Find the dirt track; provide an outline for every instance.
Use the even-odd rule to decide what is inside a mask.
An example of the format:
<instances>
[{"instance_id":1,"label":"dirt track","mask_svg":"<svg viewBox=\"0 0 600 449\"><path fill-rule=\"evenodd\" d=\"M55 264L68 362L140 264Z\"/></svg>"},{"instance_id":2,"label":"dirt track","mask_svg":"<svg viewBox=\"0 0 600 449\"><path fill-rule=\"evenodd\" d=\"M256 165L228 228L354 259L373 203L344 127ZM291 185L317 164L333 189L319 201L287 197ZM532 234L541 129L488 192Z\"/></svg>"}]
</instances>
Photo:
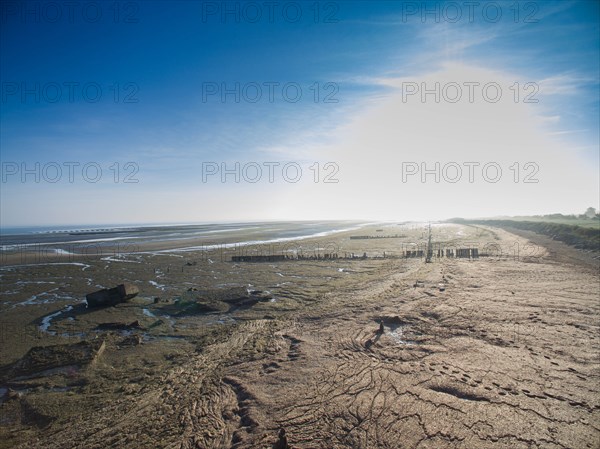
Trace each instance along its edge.
<instances>
[{"instance_id":1,"label":"dirt track","mask_svg":"<svg viewBox=\"0 0 600 449\"><path fill-rule=\"evenodd\" d=\"M482 258L477 261L441 259L427 265L421 260L388 260L378 276L365 277L360 288L327 292L306 309L295 309L277 319L252 319L232 328L232 333L204 346L201 352L187 351L186 356L157 375L122 386L119 398L52 424L20 447L51 448L159 447L180 448L271 448L280 427L285 427L292 448L600 448L600 371L599 282L597 269L587 265L567 265L543 249L532 258ZM515 241L515 236L495 229L499 243ZM109 356L101 370L119 361ZM381 319L386 326L383 335L376 334ZM559 244L553 251L568 252L572 250Z\"/></svg>"}]
</instances>

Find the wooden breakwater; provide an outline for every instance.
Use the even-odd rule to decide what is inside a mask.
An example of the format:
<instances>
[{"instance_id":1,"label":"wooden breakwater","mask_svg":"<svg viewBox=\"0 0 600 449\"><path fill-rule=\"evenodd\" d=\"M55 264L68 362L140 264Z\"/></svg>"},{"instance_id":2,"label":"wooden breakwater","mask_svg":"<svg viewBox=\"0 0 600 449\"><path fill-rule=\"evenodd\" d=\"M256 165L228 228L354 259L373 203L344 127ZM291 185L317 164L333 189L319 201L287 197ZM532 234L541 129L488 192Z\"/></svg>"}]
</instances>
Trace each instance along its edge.
<instances>
[{"instance_id":1,"label":"wooden breakwater","mask_svg":"<svg viewBox=\"0 0 600 449\"><path fill-rule=\"evenodd\" d=\"M297 261L354 260L379 259L404 259L425 258L427 251L418 249L402 251L398 254L394 254L386 253L370 256L365 252L361 255L353 253L344 253L343 255L336 253L313 254L307 255L300 254L288 255L239 255L230 257L232 262L274 262ZM457 258L478 259L480 255L478 248L457 248L455 249L439 249L433 251L432 257L443 258Z\"/></svg>"},{"instance_id":2,"label":"wooden breakwater","mask_svg":"<svg viewBox=\"0 0 600 449\"><path fill-rule=\"evenodd\" d=\"M440 257L455 258L463 258L476 259L480 257L478 248L458 248L456 249L439 249L436 251L434 251L434 256Z\"/></svg>"},{"instance_id":3,"label":"wooden breakwater","mask_svg":"<svg viewBox=\"0 0 600 449\"><path fill-rule=\"evenodd\" d=\"M430 257L435 258L435 257L440 258L461 258L476 259L480 257L480 254L477 248L459 248L455 249L440 249L431 251ZM402 252L402 258L421 258L426 257L426 250L409 250Z\"/></svg>"},{"instance_id":4,"label":"wooden breakwater","mask_svg":"<svg viewBox=\"0 0 600 449\"><path fill-rule=\"evenodd\" d=\"M356 235L350 236L351 241L352 240L356 240L377 239L388 239L405 238L406 236L407 235L402 235L397 234L393 235L377 235L373 236L367 235Z\"/></svg>"},{"instance_id":5,"label":"wooden breakwater","mask_svg":"<svg viewBox=\"0 0 600 449\"><path fill-rule=\"evenodd\" d=\"M320 253L307 255L300 254L292 255L244 255L232 256L231 261L234 262L270 262L293 261L303 261L326 260L364 259L370 258L365 253L361 256L356 255L353 253L344 253L343 257L335 253L327 253L321 254Z\"/></svg>"}]
</instances>

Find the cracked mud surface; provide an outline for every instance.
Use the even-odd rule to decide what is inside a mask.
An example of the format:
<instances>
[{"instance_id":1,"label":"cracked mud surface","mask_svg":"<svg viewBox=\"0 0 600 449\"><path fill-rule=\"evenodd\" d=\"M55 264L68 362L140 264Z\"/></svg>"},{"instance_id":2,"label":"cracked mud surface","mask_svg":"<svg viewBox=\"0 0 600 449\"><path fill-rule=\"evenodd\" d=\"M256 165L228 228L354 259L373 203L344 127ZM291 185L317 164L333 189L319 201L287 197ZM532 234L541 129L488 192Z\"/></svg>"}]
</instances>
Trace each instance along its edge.
<instances>
[{"instance_id":1,"label":"cracked mud surface","mask_svg":"<svg viewBox=\"0 0 600 449\"><path fill-rule=\"evenodd\" d=\"M476 261L443 259L427 265L421 260L387 259L371 271L372 260L352 267L363 271L354 283L332 281L332 288L307 289L305 295L315 299L301 307L292 307L291 302L264 317L248 317L196 343L164 342L150 352L175 354L168 365L144 353L150 372L138 372L112 378L119 385L112 394L101 395L112 387L110 375L127 356L136 357L136 351L148 351L151 344L118 352L107 348L105 358L89 375L88 384L69 400L58 396L56 404L83 403L76 414L54 416L27 396L3 404L5 414L22 413L22 426L32 428L19 436L22 448L107 447L148 448L272 448L279 428L284 427L293 449L324 448L600 448L600 289L597 266L587 263L566 263L552 254L570 254L575 251L561 244L548 243L531 258L486 257ZM496 229L492 230L499 243L527 243L525 239ZM379 322L384 321L384 334L378 334ZM44 419L48 420L38 426L29 422Z\"/></svg>"}]
</instances>

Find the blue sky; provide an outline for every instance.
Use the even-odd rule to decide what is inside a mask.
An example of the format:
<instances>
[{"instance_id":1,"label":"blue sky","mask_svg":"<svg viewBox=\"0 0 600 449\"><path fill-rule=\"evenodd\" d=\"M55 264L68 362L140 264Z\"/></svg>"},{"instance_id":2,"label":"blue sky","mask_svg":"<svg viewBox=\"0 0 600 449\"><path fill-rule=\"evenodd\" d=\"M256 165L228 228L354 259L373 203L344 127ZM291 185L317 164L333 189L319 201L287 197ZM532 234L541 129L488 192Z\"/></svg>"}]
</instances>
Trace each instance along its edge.
<instances>
[{"instance_id":1,"label":"blue sky","mask_svg":"<svg viewBox=\"0 0 600 449\"><path fill-rule=\"evenodd\" d=\"M0 225L14 225L282 219L419 219L506 214L580 212L588 206L598 207L599 79L599 1L584 1L530 2L512 2L481 2L470 21L468 2L318 2L318 20L313 2L279 2L270 20L265 2L98 2L98 11L83 9L88 2L75 4L72 12L61 2L2 2L0 75L2 83L0 148L3 165ZM437 82L497 82L503 86L503 102L492 104L476 96L474 104L420 104L398 101L407 83ZM429 163L497 162L504 170L502 182L400 182L403 161ZM202 162L233 163L292 162L304 167L301 182L285 182L279 171L274 182L234 182L231 176L223 184L217 175L203 183ZM55 183L9 173L16 166L36 164L95 163L103 169L99 183L86 182L77 167L73 184L67 181L66 169ZM512 182L511 163L538 163L540 179L535 185ZM514 83L535 83L537 104L509 101ZM314 182L311 164L336 163L338 183ZM234 96L207 95L206 88L237 85L249 95L236 102ZM292 103L280 87L289 83L302 88L302 97ZM136 183L122 183L128 161L137 165ZM263 94L257 102L248 101L259 85ZM99 101L85 100L83 86L92 98L100 87ZM276 83L271 102L265 83ZM112 168L117 162L121 168L116 184ZM224 7L241 15L221 15ZM440 17L422 13L438 9ZM57 3L61 17L55 20L55 9ZM251 24L257 10L263 15ZM452 20L459 9L463 17ZM492 20L499 9L503 17Z\"/></svg>"}]
</instances>

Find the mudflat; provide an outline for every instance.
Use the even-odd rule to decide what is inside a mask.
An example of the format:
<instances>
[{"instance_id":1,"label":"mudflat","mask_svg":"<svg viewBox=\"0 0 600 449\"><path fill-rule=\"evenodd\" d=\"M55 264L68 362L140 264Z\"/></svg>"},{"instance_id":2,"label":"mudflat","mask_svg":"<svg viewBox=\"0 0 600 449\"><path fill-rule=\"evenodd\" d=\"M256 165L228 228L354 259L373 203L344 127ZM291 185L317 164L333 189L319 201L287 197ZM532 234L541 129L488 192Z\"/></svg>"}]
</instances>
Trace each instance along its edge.
<instances>
[{"instance_id":1,"label":"mudflat","mask_svg":"<svg viewBox=\"0 0 600 449\"><path fill-rule=\"evenodd\" d=\"M376 226L296 242L307 256L301 260L231 262L234 251L147 252L2 267L0 371L0 447L45 448L282 448L278 435L282 427L291 448L600 448L600 284L598 260L560 243L531 234L514 234L497 228L446 224L433 226L433 241L441 247L480 247L480 258L433 257L431 264L419 257L402 258L407 245L426 241L422 227L402 225ZM82 302L87 293L126 282L139 287L139 296L112 307L89 309ZM357 234L384 238L350 239Z\"/></svg>"}]
</instances>

